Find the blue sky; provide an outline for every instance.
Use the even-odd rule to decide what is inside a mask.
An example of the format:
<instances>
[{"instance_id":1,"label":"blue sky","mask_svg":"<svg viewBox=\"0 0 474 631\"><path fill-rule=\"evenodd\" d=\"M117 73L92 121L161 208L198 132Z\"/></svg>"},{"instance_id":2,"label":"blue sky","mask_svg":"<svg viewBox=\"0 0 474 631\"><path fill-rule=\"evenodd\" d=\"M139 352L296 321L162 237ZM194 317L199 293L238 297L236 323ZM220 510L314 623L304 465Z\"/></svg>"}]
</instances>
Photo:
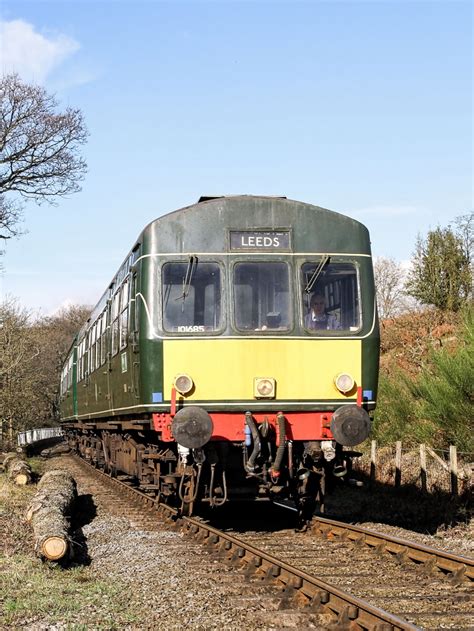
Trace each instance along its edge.
<instances>
[{"instance_id":1,"label":"blue sky","mask_svg":"<svg viewBox=\"0 0 474 631\"><path fill-rule=\"evenodd\" d=\"M22 304L46 314L67 303L95 303L142 228L155 217L198 200L200 194L281 194L354 216L370 229L374 254L406 262L413 252L417 234L448 223L472 208L472 3L452 1L291 2L253 1L83 1L28 2L3 0L0 4L0 69L4 72L16 71L26 80L41 83L64 104L82 109L91 135L84 152L89 168L81 192L52 206L28 204L25 214L26 235L6 243L0 286L3 295L17 296Z\"/></svg>"}]
</instances>

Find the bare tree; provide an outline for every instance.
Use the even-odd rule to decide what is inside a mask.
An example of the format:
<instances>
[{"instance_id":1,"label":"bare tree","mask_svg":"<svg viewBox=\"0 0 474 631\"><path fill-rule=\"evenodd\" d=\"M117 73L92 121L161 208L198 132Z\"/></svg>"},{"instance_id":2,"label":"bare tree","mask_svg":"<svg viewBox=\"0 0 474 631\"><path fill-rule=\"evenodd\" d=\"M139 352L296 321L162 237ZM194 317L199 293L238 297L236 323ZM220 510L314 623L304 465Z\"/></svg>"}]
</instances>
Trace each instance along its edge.
<instances>
[{"instance_id":1,"label":"bare tree","mask_svg":"<svg viewBox=\"0 0 474 631\"><path fill-rule=\"evenodd\" d=\"M76 334L90 315L91 307L83 305L72 305L61 310L53 316L43 318L35 323L34 330L40 341L41 355L39 359L39 374L37 378L37 387L41 391L45 415L45 420L52 420L57 421L59 417L59 382L62 365L64 361Z\"/></svg>"},{"instance_id":2,"label":"bare tree","mask_svg":"<svg viewBox=\"0 0 474 631\"><path fill-rule=\"evenodd\" d=\"M22 308L16 299L8 298L0 306L0 441L12 442L17 432L49 424L58 419L59 378L62 364L75 335L90 314L90 307L82 306L73 306L60 312L56 315L35 320L31 311Z\"/></svg>"},{"instance_id":3,"label":"bare tree","mask_svg":"<svg viewBox=\"0 0 474 631\"><path fill-rule=\"evenodd\" d=\"M411 309L408 298L404 292L405 272L401 264L397 262L392 258L378 257L374 263L374 271L376 290L377 302L379 314L382 319L388 319L399 315Z\"/></svg>"},{"instance_id":4,"label":"bare tree","mask_svg":"<svg viewBox=\"0 0 474 631\"><path fill-rule=\"evenodd\" d=\"M456 233L460 241L462 249L467 260L467 262L470 272L466 279L468 285L467 294L468 298L473 299L474 279L474 212L472 211L464 215L458 216L455 220L455 225Z\"/></svg>"},{"instance_id":5,"label":"bare tree","mask_svg":"<svg viewBox=\"0 0 474 631\"><path fill-rule=\"evenodd\" d=\"M25 309L20 307L17 301L13 299L8 299L0 305L0 439L6 436L11 443L14 433L17 429L17 421L23 422L21 407L30 391L30 377L34 373L33 362L40 352L34 342L30 325L31 313Z\"/></svg>"},{"instance_id":6,"label":"bare tree","mask_svg":"<svg viewBox=\"0 0 474 631\"><path fill-rule=\"evenodd\" d=\"M54 198L78 191L86 170L86 163L79 154L79 147L86 142L88 134L81 111L68 107L62 112L57 112L58 103L55 97L47 93L44 87L23 83L17 74L11 74L0 79L0 238L9 238L19 233L18 223L21 217L21 207L17 198L32 199L38 203L44 201L53 202ZM5 195L10 193L18 195L14 200L7 199Z\"/></svg>"},{"instance_id":7,"label":"bare tree","mask_svg":"<svg viewBox=\"0 0 474 631\"><path fill-rule=\"evenodd\" d=\"M7 200L4 195L0 195L0 238L6 239L21 233L19 225L22 215L21 205L11 200ZM0 256L2 253L0 250Z\"/></svg>"}]
</instances>

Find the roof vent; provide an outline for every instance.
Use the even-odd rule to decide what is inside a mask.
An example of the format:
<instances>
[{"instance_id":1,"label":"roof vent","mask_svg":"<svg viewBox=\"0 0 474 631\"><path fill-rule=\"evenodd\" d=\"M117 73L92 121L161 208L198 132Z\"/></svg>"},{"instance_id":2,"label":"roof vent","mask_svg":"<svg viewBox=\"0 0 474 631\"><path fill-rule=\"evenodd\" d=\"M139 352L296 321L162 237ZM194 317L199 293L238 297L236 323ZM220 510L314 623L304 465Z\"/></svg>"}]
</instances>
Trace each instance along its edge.
<instances>
[{"instance_id":1,"label":"roof vent","mask_svg":"<svg viewBox=\"0 0 474 631\"><path fill-rule=\"evenodd\" d=\"M198 203L205 202L211 200L224 198L230 196L220 195L218 196L201 196L198 201ZM279 196L275 195L275 196L268 195L260 196L250 195L247 195L243 196L234 196L237 197L260 197L272 199L287 199L287 197L285 196ZM230 197L235 197L231 195Z\"/></svg>"},{"instance_id":2,"label":"roof vent","mask_svg":"<svg viewBox=\"0 0 474 631\"><path fill-rule=\"evenodd\" d=\"M202 196L199 198L198 203L199 203L215 199L217 199L225 197L226 196L220 195L218 196Z\"/></svg>"}]
</instances>

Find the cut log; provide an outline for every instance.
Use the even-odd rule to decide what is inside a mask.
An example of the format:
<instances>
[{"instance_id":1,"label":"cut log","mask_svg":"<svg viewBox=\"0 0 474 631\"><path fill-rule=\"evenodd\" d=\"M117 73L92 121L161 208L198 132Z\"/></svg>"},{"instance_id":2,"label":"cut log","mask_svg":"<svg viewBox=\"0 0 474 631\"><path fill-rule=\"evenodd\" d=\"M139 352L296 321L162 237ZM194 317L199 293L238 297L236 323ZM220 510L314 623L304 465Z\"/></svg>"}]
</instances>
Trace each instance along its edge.
<instances>
[{"instance_id":1,"label":"cut log","mask_svg":"<svg viewBox=\"0 0 474 631\"><path fill-rule=\"evenodd\" d=\"M5 471L6 471L6 467L9 461L13 459L18 458L18 454L14 452L9 452L7 453L2 455L2 466Z\"/></svg>"},{"instance_id":2,"label":"cut log","mask_svg":"<svg viewBox=\"0 0 474 631\"><path fill-rule=\"evenodd\" d=\"M32 472L30 467L26 461L19 455L15 453L8 453L3 462L3 466L9 480L18 485L25 485L31 482L32 478Z\"/></svg>"},{"instance_id":3,"label":"cut log","mask_svg":"<svg viewBox=\"0 0 474 631\"><path fill-rule=\"evenodd\" d=\"M32 525L34 533L35 549L38 556L51 560L58 560L72 552L71 541L69 536L70 516L73 504L77 496L76 482L69 472L57 469L46 472L38 484L38 490L27 510L26 518Z\"/></svg>"},{"instance_id":4,"label":"cut log","mask_svg":"<svg viewBox=\"0 0 474 631\"><path fill-rule=\"evenodd\" d=\"M63 455L69 454L71 451L71 449L67 443L61 443L61 444L45 449L40 452L40 456L43 458L48 458Z\"/></svg>"}]
</instances>

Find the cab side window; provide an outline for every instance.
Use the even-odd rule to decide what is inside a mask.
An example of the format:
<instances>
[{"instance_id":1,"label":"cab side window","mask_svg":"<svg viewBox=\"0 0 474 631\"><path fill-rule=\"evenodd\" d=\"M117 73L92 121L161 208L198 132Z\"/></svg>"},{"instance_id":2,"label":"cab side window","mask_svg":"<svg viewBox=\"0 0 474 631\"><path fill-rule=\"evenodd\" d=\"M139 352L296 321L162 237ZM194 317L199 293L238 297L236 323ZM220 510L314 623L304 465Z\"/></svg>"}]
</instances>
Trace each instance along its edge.
<instances>
[{"instance_id":1,"label":"cab side window","mask_svg":"<svg viewBox=\"0 0 474 631\"><path fill-rule=\"evenodd\" d=\"M304 325L305 329L316 335L325 330L336 330L344 332L355 332L359 330L361 325L361 319L359 299L359 286L357 270L355 265L348 263L330 263L322 264L318 261L305 263L302 267L302 294Z\"/></svg>"},{"instance_id":2,"label":"cab side window","mask_svg":"<svg viewBox=\"0 0 474 631\"><path fill-rule=\"evenodd\" d=\"M198 262L197 257L190 257L189 261L165 263L162 270L162 301L163 327L165 331L181 333L195 333L219 330L222 326L221 291L221 271L219 265L213 262Z\"/></svg>"}]
</instances>

